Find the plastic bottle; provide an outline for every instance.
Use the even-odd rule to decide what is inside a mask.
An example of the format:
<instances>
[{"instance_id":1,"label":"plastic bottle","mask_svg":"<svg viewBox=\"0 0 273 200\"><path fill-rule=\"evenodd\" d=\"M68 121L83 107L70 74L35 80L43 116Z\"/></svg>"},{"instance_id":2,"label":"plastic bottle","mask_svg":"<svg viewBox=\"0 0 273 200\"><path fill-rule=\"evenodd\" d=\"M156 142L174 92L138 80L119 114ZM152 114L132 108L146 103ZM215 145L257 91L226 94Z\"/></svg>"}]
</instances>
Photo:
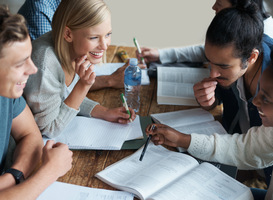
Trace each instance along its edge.
<instances>
[{"instance_id":1,"label":"plastic bottle","mask_svg":"<svg viewBox=\"0 0 273 200\"><path fill-rule=\"evenodd\" d=\"M125 70L124 76L124 80L125 96L128 106L134 109L135 113L139 111L140 103L140 99L141 79L141 70L138 66L138 60L135 58L130 58L129 65Z\"/></svg>"}]
</instances>

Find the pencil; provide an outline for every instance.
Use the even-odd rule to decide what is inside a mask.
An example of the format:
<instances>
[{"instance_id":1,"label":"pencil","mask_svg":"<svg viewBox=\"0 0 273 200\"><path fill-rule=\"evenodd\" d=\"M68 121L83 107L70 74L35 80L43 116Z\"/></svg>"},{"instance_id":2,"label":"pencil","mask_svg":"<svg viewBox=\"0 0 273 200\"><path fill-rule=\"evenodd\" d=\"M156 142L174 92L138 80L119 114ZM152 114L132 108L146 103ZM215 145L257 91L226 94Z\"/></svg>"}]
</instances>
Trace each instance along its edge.
<instances>
[{"instance_id":1,"label":"pencil","mask_svg":"<svg viewBox=\"0 0 273 200\"><path fill-rule=\"evenodd\" d=\"M131 114L128 107L126 100L123 93L121 93L121 96L120 94L122 102L124 107L125 107L126 111L129 115L130 117L129 116L129 121L132 122L131 115Z\"/></svg>"},{"instance_id":2,"label":"pencil","mask_svg":"<svg viewBox=\"0 0 273 200\"><path fill-rule=\"evenodd\" d=\"M146 151L148 145L151 139L152 135L149 135L147 139L144 147L141 154L139 161L143 161L142 160ZM155 126L156 125L152 125L151 129L149 130L154 130Z\"/></svg>"}]
</instances>

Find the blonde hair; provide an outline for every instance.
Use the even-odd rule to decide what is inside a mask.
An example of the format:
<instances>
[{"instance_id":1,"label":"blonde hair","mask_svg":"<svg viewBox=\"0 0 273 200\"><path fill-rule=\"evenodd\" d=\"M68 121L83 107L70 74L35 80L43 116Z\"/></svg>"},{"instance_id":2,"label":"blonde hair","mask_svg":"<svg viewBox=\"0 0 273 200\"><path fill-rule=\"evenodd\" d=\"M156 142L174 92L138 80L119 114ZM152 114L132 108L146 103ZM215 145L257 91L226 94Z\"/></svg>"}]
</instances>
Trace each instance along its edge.
<instances>
[{"instance_id":1,"label":"blonde hair","mask_svg":"<svg viewBox=\"0 0 273 200\"><path fill-rule=\"evenodd\" d=\"M73 71L70 58L69 51L69 47L68 42L64 38L64 32L66 26L72 30L75 30L84 28L88 28L99 24L106 20L110 15L110 11L106 4L101 0L62 0L55 13L53 17L52 24L52 35L54 43L56 53L59 58L63 68L70 73Z\"/></svg>"},{"instance_id":2,"label":"blonde hair","mask_svg":"<svg viewBox=\"0 0 273 200\"><path fill-rule=\"evenodd\" d=\"M28 31L26 25L26 23L24 17L18 14L12 15L9 11L8 7L3 5L4 6L0 6L0 57L4 55L2 55L2 50L5 45L9 43L16 42L20 42L26 40L28 37Z\"/></svg>"}]
</instances>

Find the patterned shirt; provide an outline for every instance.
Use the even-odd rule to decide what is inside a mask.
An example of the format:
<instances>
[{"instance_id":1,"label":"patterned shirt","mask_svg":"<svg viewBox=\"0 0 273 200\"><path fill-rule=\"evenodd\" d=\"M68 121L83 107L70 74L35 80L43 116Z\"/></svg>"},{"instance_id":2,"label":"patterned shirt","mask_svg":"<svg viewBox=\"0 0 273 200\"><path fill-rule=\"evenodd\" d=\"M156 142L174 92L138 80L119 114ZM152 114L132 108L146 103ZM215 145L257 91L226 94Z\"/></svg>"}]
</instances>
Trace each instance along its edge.
<instances>
[{"instance_id":1,"label":"patterned shirt","mask_svg":"<svg viewBox=\"0 0 273 200\"><path fill-rule=\"evenodd\" d=\"M31 39L34 40L45 33L51 30L51 25L53 16L57 8L61 1L62 0L26 0L25 2L19 10L18 13L24 16L27 22L27 25Z\"/></svg>"}]
</instances>

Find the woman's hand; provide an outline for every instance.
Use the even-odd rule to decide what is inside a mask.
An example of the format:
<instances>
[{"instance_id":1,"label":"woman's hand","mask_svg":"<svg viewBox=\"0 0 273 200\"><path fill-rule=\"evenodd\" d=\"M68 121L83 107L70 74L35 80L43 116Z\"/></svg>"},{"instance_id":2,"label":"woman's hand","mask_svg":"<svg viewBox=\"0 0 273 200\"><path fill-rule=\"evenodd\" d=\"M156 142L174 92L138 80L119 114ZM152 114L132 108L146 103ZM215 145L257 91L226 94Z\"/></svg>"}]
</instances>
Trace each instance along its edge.
<instances>
[{"instance_id":1,"label":"woman's hand","mask_svg":"<svg viewBox=\"0 0 273 200\"><path fill-rule=\"evenodd\" d=\"M133 121L136 117L136 115L133 109L131 108L129 108L129 109L131 116L131 118L129 114L128 115L125 108L123 107L113 108L109 109L100 105L96 105L98 106L95 106L91 113L92 116L98 118L103 119L110 122L114 122L118 123L125 124L130 122L130 118Z\"/></svg>"},{"instance_id":2,"label":"woman's hand","mask_svg":"<svg viewBox=\"0 0 273 200\"><path fill-rule=\"evenodd\" d=\"M146 127L146 135L152 135L152 141L157 145L161 145L163 144L174 147L182 147L187 149L188 148L190 144L191 136L189 135L184 134L166 125L162 124L151 124ZM152 127L152 126L154 126L153 130Z\"/></svg>"},{"instance_id":3,"label":"woman's hand","mask_svg":"<svg viewBox=\"0 0 273 200\"><path fill-rule=\"evenodd\" d=\"M89 88L94 84L96 76L95 72L93 72L94 68L94 66L90 61L86 59L88 57L85 55L75 60L75 72L79 75L80 79L79 82L83 85L88 86Z\"/></svg>"}]
</instances>

